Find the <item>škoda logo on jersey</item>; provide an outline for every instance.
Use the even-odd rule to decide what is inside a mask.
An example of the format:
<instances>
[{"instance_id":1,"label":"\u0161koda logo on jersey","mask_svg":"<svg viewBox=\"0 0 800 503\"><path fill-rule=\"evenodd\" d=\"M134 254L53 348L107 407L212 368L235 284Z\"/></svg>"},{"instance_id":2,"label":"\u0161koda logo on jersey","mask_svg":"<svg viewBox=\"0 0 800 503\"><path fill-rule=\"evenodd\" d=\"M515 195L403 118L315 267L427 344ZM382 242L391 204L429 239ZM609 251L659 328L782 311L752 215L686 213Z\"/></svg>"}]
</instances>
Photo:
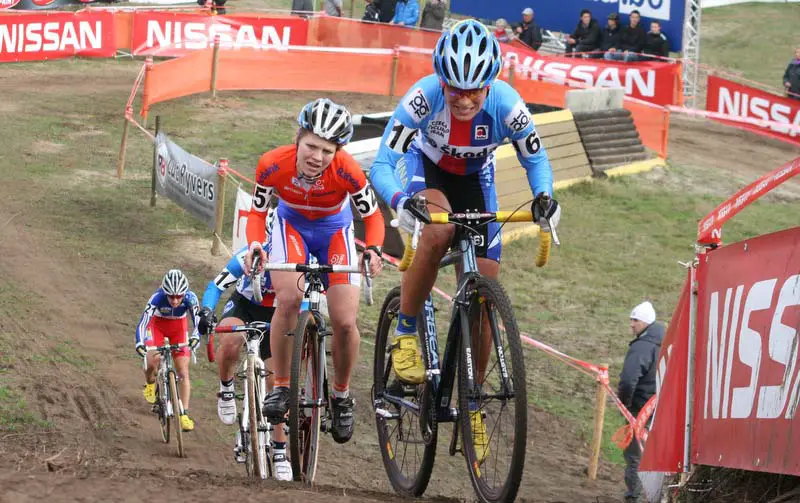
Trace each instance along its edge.
<instances>
[{"instance_id":1,"label":"\u0161koda logo on jersey","mask_svg":"<svg viewBox=\"0 0 800 503\"><path fill-rule=\"evenodd\" d=\"M431 108L421 88L417 87L404 98L403 102L403 106L407 113L417 122L419 122L431 112Z\"/></svg>"}]
</instances>

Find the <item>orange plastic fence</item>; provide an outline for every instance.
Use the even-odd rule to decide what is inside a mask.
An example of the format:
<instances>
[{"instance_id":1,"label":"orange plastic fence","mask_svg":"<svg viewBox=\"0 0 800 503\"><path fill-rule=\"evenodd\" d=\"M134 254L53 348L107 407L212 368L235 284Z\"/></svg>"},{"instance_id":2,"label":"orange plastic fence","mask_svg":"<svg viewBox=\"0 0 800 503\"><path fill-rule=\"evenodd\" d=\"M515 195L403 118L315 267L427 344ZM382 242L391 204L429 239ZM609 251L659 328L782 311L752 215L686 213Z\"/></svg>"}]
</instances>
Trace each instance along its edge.
<instances>
[{"instance_id":1,"label":"orange plastic fence","mask_svg":"<svg viewBox=\"0 0 800 503\"><path fill-rule=\"evenodd\" d=\"M220 49L217 71L217 90L287 90L356 92L388 96L393 92L395 96L402 96L420 78L431 72L430 55L411 51L342 52L297 50L243 50L235 51ZM210 90L212 69L213 50L207 49L179 58L158 63L146 72L141 114L146 117L148 109L155 103ZM626 99L624 107L630 111L644 145L662 157L666 157L669 125L669 110L636 100ZM570 87L553 83L515 77L512 84L525 101L565 108L565 96ZM338 71L319 71L322 67ZM501 78L508 79L508 73L504 73Z\"/></svg>"},{"instance_id":2,"label":"orange plastic fence","mask_svg":"<svg viewBox=\"0 0 800 503\"><path fill-rule=\"evenodd\" d=\"M211 90L211 77L213 49L206 49L197 51L176 59L168 60L153 65L146 70L141 115L146 117L150 104Z\"/></svg>"},{"instance_id":3,"label":"orange plastic fence","mask_svg":"<svg viewBox=\"0 0 800 503\"><path fill-rule=\"evenodd\" d=\"M220 51L217 81L217 90L300 90L358 92L370 94L388 95L392 78L392 54L362 54L295 51L273 51L241 50L241 51ZM298 58L302 58L302 64L298 64ZM320 71L324 68L330 70Z\"/></svg>"},{"instance_id":4,"label":"orange plastic fence","mask_svg":"<svg viewBox=\"0 0 800 503\"><path fill-rule=\"evenodd\" d=\"M669 125L669 118L670 112L665 108L630 99L624 100L624 107L631 112L634 123L638 131L643 144L648 148L654 151L662 158L666 158L667 152Z\"/></svg>"},{"instance_id":5,"label":"orange plastic fence","mask_svg":"<svg viewBox=\"0 0 800 503\"><path fill-rule=\"evenodd\" d=\"M388 25L379 23L369 23L350 19L334 17L314 17L309 22L309 27L307 44L313 46L340 47L379 48L391 49L398 46L404 46L431 49L435 46L441 33L433 31Z\"/></svg>"}]
</instances>

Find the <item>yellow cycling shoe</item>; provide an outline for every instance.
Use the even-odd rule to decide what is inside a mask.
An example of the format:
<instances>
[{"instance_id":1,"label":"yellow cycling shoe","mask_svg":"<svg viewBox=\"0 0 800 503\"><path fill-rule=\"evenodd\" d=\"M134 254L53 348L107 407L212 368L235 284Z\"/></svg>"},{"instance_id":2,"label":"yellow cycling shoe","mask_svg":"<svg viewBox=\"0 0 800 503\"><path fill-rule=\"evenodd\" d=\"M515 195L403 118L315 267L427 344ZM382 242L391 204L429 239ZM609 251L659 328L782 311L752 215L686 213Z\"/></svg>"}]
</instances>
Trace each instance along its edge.
<instances>
[{"instance_id":1,"label":"yellow cycling shoe","mask_svg":"<svg viewBox=\"0 0 800 503\"><path fill-rule=\"evenodd\" d=\"M188 414L181 414L180 417L180 421L181 429L185 432L192 431L194 428L194 421L190 418L189 418Z\"/></svg>"},{"instance_id":2,"label":"yellow cycling shoe","mask_svg":"<svg viewBox=\"0 0 800 503\"><path fill-rule=\"evenodd\" d=\"M473 440L473 444L478 461L479 464L482 464L488 456L490 451L489 444L489 438L486 429L485 423L481 411L470 411L472 431Z\"/></svg>"},{"instance_id":3,"label":"yellow cycling shoe","mask_svg":"<svg viewBox=\"0 0 800 503\"><path fill-rule=\"evenodd\" d=\"M150 404L154 404L156 401L156 388L155 383L146 383L143 389L143 395L146 401Z\"/></svg>"},{"instance_id":4,"label":"yellow cycling shoe","mask_svg":"<svg viewBox=\"0 0 800 503\"><path fill-rule=\"evenodd\" d=\"M394 371L399 380L406 384L422 384L425 380L425 369L418 346L416 335L397 335L391 347L391 351L392 363Z\"/></svg>"}]
</instances>

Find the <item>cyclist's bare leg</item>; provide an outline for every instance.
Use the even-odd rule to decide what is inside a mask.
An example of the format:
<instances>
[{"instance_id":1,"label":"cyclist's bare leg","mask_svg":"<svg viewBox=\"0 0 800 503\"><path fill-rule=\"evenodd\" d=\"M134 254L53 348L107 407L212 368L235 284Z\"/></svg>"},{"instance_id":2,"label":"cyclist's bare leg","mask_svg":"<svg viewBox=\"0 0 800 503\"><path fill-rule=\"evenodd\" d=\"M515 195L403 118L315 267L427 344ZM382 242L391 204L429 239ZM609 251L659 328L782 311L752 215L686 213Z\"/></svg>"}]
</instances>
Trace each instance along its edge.
<instances>
[{"instance_id":1,"label":"cyclist's bare leg","mask_svg":"<svg viewBox=\"0 0 800 503\"><path fill-rule=\"evenodd\" d=\"M281 426L273 428L273 432L272 439L275 442L287 442L287 435L284 430L285 429ZM274 385L274 374L268 372L266 379L266 383L267 393L268 393L273 389ZM270 358L265 361L265 365L266 369L271 370L274 360L273 358Z\"/></svg>"},{"instance_id":2,"label":"cyclist's bare leg","mask_svg":"<svg viewBox=\"0 0 800 503\"><path fill-rule=\"evenodd\" d=\"M146 357L147 359L147 367L145 371L144 371L147 384L151 384L155 383L155 375L158 367L160 363L160 354L153 352L148 352Z\"/></svg>"},{"instance_id":3,"label":"cyclist's bare leg","mask_svg":"<svg viewBox=\"0 0 800 503\"><path fill-rule=\"evenodd\" d=\"M289 387L293 339L286 335L295 330L298 319L298 312L302 301L303 293L298 287L302 274L291 272L272 272L271 277L274 289L276 293L277 305L271 321L271 327L270 340L272 356L271 361L275 375L275 385Z\"/></svg>"},{"instance_id":4,"label":"cyclist's bare leg","mask_svg":"<svg viewBox=\"0 0 800 503\"><path fill-rule=\"evenodd\" d=\"M189 373L189 356L179 356L174 358L175 366L179 379L180 397L181 402L184 408L188 410L189 406L191 389Z\"/></svg>"},{"instance_id":5,"label":"cyclist's bare leg","mask_svg":"<svg viewBox=\"0 0 800 503\"><path fill-rule=\"evenodd\" d=\"M356 322L357 318L360 290L358 286L346 284L331 285L328 291L328 306L333 332L332 351L334 370L334 389L341 391L349 389L350 377L353 369L358 359L360 340L360 336Z\"/></svg>"},{"instance_id":6,"label":"cyclist's bare leg","mask_svg":"<svg viewBox=\"0 0 800 503\"><path fill-rule=\"evenodd\" d=\"M241 334L217 334L222 337L217 358L220 380L226 382L233 380L243 343L243 339ZM222 319L218 326L223 327L238 325L243 325L245 321L232 317Z\"/></svg>"},{"instance_id":7,"label":"cyclist's bare leg","mask_svg":"<svg viewBox=\"0 0 800 503\"><path fill-rule=\"evenodd\" d=\"M425 227L420 238L415 258L412 264L402 275L401 286L401 312L410 316L418 314L425 300L435 283L437 276L439 263L451 244L454 234L454 225L431 225ZM428 207L430 212L450 211L451 206L442 192L435 189L427 189L420 192L430 203Z\"/></svg>"}]
</instances>

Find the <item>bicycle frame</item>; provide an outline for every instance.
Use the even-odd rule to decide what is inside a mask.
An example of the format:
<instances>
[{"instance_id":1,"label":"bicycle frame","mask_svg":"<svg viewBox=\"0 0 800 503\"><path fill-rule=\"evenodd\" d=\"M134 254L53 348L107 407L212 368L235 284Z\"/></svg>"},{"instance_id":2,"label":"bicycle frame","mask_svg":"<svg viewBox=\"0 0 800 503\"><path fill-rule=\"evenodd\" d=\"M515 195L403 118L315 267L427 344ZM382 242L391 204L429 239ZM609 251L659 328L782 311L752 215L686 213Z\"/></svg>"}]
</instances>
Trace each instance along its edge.
<instances>
[{"instance_id":1,"label":"bicycle frame","mask_svg":"<svg viewBox=\"0 0 800 503\"><path fill-rule=\"evenodd\" d=\"M169 339L165 338L166 343L162 346L148 348L147 351L157 352L160 355L158 369L156 373L156 382L162 385L164 390L169 390L168 382L169 372L175 373L176 379L176 383L181 381L174 367L173 360L172 351L185 347L189 347L187 343L175 344L170 344ZM175 417L183 413L183 406L180 402L180 392L178 389L178 396L179 400L178 409L178 415L175 414L174 406L168 393L160 398L166 406L164 413L168 417ZM147 371L147 358L143 359L143 368ZM192 363L196 360L194 352L192 352Z\"/></svg>"},{"instance_id":2,"label":"bicycle frame","mask_svg":"<svg viewBox=\"0 0 800 503\"><path fill-rule=\"evenodd\" d=\"M267 372L266 367L263 361L260 357L260 344L262 337L266 336L266 330L258 337L251 337L249 332L242 334L245 344L245 353L246 357L242 359L236 377L242 380L244 392L242 402L241 426L245 431L249 431L249 406L247 398L248 390L247 375L248 363L252 355L253 358L255 375L257 380L257 385L261 390L261 396L266 398L266 380ZM259 418L262 414L262 411L256 411ZM267 433L267 443L270 439L270 435ZM268 433L271 429L270 426L266 426ZM266 324L267 330L270 324Z\"/></svg>"},{"instance_id":3,"label":"bicycle frame","mask_svg":"<svg viewBox=\"0 0 800 503\"><path fill-rule=\"evenodd\" d=\"M480 276L472 230L460 230L457 250L446 255L440 263L440 269L453 264L460 259L462 273L457 284L457 289L453 304L443 360L439 360L438 336L432 294L426 298L421 315L425 334L424 341L426 348L426 384L430 388L426 391L433 397L434 417L436 422L453 422L458 420L458 409L451 406L453 392L461 350L466 357L467 389L476 390L475 370L472 365L472 342L469 336L469 315L468 311L472 292L469 285ZM490 309L489 313L492 329L492 334L503 381L504 397L509 398L513 396L499 334L496 330L495 314ZM420 406L400 397L384 394L385 401L411 410L425 418L426 414L420 412Z\"/></svg>"}]
</instances>

